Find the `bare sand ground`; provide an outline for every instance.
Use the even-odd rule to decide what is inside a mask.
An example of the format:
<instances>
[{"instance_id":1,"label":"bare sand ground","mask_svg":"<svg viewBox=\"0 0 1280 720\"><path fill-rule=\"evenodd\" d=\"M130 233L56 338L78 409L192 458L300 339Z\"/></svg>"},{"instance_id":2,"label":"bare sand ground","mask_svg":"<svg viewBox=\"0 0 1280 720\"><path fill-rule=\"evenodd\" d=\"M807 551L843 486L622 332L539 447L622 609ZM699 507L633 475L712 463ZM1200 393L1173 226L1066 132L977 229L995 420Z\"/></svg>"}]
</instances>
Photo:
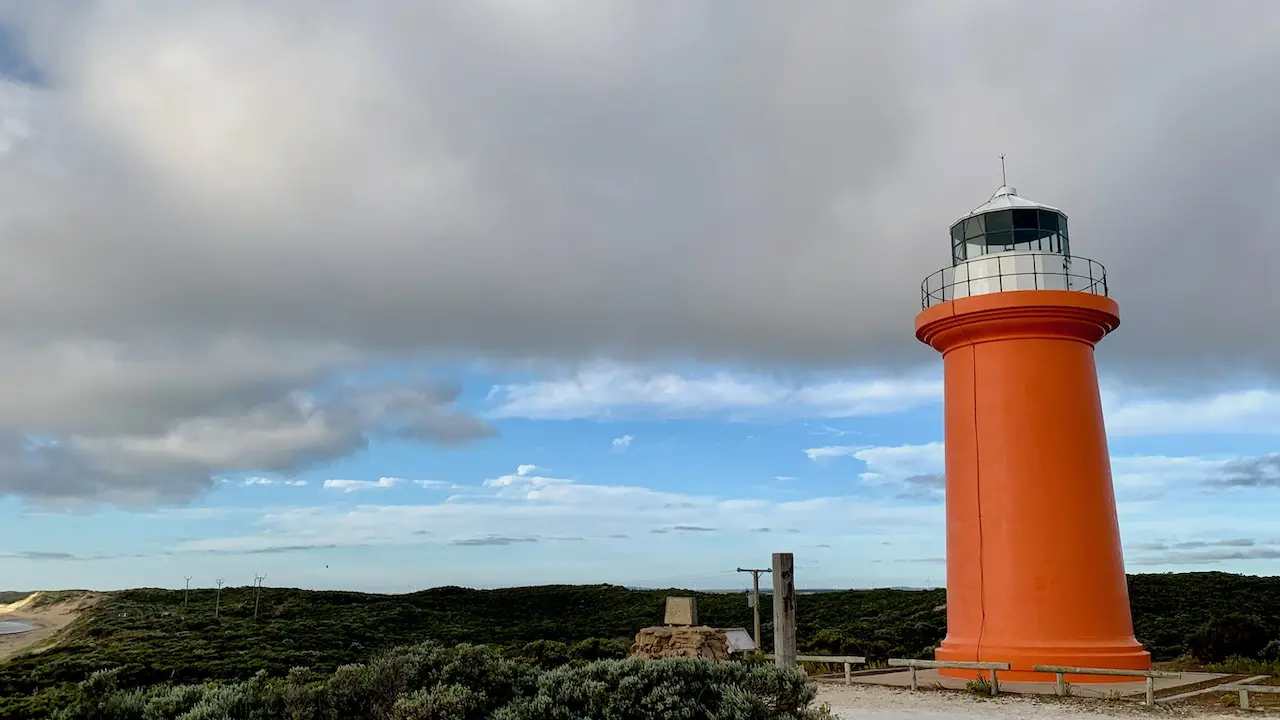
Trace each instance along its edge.
<instances>
[{"instance_id":1,"label":"bare sand ground","mask_svg":"<svg viewBox=\"0 0 1280 720\"><path fill-rule=\"evenodd\" d=\"M1191 717L1202 719L1238 717L1236 714L1202 706L1161 706L1153 710L1133 701L1092 700L1074 699L1061 700L1051 697L1003 695L996 698L981 698L958 692L928 691L914 691L866 685L822 684L816 701L829 704L834 715L845 720L969 720L1014 719L1049 720L1055 718L1074 720L1101 720L1158 714L1162 716Z\"/></svg>"},{"instance_id":2,"label":"bare sand ground","mask_svg":"<svg viewBox=\"0 0 1280 720\"><path fill-rule=\"evenodd\" d=\"M35 629L19 633L0 635L0 660L4 660L18 653L29 649L47 647L51 639L71 622L84 610L96 603L97 595L90 593L69 597L61 601L37 607L33 606L42 593L36 592L19 601L0 605L0 620L22 621L35 625Z\"/></svg>"}]
</instances>

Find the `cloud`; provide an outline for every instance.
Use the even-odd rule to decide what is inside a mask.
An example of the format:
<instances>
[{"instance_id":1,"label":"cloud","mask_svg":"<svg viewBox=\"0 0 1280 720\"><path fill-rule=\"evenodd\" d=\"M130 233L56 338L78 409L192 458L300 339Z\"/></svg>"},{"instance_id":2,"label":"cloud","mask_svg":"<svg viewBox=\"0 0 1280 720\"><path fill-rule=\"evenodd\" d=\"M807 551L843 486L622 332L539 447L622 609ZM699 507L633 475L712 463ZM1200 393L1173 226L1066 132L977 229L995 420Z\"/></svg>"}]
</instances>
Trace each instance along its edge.
<instances>
[{"instance_id":1,"label":"cloud","mask_svg":"<svg viewBox=\"0 0 1280 720\"><path fill-rule=\"evenodd\" d=\"M1230 433L1251 434L1280 432L1280 393L1261 388L1169 398L1132 397L1133 393L1144 388L1138 387L1125 392L1103 392L1107 432L1116 436L1226 434Z\"/></svg>"},{"instance_id":2,"label":"cloud","mask_svg":"<svg viewBox=\"0 0 1280 720\"><path fill-rule=\"evenodd\" d=\"M450 544L460 546L506 546L521 543L532 543L537 542L537 538L523 537L488 536L481 538L475 538L456 540Z\"/></svg>"},{"instance_id":3,"label":"cloud","mask_svg":"<svg viewBox=\"0 0 1280 720\"><path fill-rule=\"evenodd\" d=\"M1212 565L1223 562L1243 560L1269 560L1280 559L1280 547L1275 543L1262 544L1252 539L1231 539L1216 541L1193 541L1169 544L1157 543L1146 544L1142 549L1156 552L1135 557L1126 561L1129 565L1142 566Z\"/></svg>"},{"instance_id":4,"label":"cloud","mask_svg":"<svg viewBox=\"0 0 1280 720\"><path fill-rule=\"evenodd\" d=\"M21 552L6 554L0 556L5 558L38 561L51 561L78 560L85 559L73 554L64 552L34 551L21 551Z\"/></svg>"},{"instance_id":5,"label":"cloud","mask_svg":"<svg viewBox=\"0 0 1280 720\"><path fill-rule=\"evenodd\" d=\"M932 511L874 500L832 497L783 502L753 498L724 499L706 495L663 492L635 486L598 484L514 473L486 480L467 494L456 494L438 503L394 505L363 504L352 507L292 507L269 509L255 522L255 532L185 541L176 548L180 552L241 552L281 546L333 544L340 546L410 544L492 544L492 538L553 540L579 537L591 540L635 538L635 528L653 528L645 543L664 543L689 534L757 536L759 527L787 528L785 532L835 535L865 543L889 533L936 526L938 519ZM431 536L419 535L424 528L430 528Z\"/></svg>"},{"instance_id":6,"label":"cloud","mask_svg":"<svg viewBox=\"0 0 1280 720\"><path fill-rule=\"evenodd\" d=\"M622 452L629 448L633 440L633 436L627 434L613 439L611 444L614 451L618 452Z\"/></svg>"},{"instance_id":7,"label":"cloud","mask_svg":"<svg viewBox=\"0 0 1280 720\"><path fill-rule=\"evenodd\" d=\"M329 549L337 547L335 544L304 544L300 545L291 545L269 546L245 551L243 554L255 555L270 554L281 554L297 552L304 552L319 549Z\"/></svg>"},{"instance_id":8,"label":"cloud","mask_svg":"<svg viewBox=\"0 0 1280 720\"><path fill-rule=\"evenodd\" d=\"M494 434L492 427L451 407L458 393L448 388L391 385L343 388L320 396L298 391L227 414L190 417L159 431L116 435L90 434L44 437L0 433L0 493L13 493L50 506L73 506L101 501L134 506L188 500L214 486L216 477L244 470L287 473L309 468L365 448L371 438L417 439L456 445Z\"/></svg>"},{"instance_id":9,"label":"cloud","mask_svg":"<svg viewBox=\"0 0 1280 720\"><path fill-rule=\"evenodd\" d=\"M548 419L651 417L701 417L717 415L745 418L765 416L838 417L887 414L935 403L941 398L941 383L933 378L891 377L868 379L834 379L813 383L722 371L701 375L684 375L613 363L595 363L564 378L494 386L488 396L495 405L491 416Z\"/></svg>"},{"instance_id":10,"label":"cloud","mask_svg":"<svg viewBox=\"0 0 1280 720\"><path fill-rule=\"evenodd\" d=\"M294 478L284 478L280 479L257 476L251 476L241 481L241 485L246 486L252 486L283 485L299 487L308 485L306 480Z\"/></svg>"},{"instance_id":11,"label":"cloud","mask_svg":"<svg viewBox=\"0 0 1280 720\"><path fill-rule=\"evenodd\" d=\"M807 449L803 451L811 460L850 457L865 463L866 471L862 474L863 480L874 480L884 477L899 478L940 475L945 458L944 446L940 441L925 444L890 446L826 446Z\"/></svg>"},{"instance_id":12,"label":"cloud","mask_svg":"<svg viewBox=\"0 0 1280 720\"><path fill-rule=\"evenodd\" d=\"M498 417L596 417L623 413L757 413L768 404L834 417L891 412L937 396L937 382L879 381L776 381L761 398L731 375L668 387L662 373L599 373L590 361L727 363L788 377L821 368L880 369L938 362L911 334L921 277L948 262L947 226L993 190L996 149L1011 148L1011 175L1026 195L1063 206L1077 224L1073 249L1104 262L1126 323L1099 351L1117 376L1173 386L1277 375L1280 336L1260 331L1280 310L1267 270L1280 262L1267 203L1241 202L1241 188L1273 188L1280 108L1262 88L1280 82L1280 47L1271 41L1280 6L1139 1L1069 13L999 1L957 4L735 4L731 16L697 4L675 4L656 16L629 4L564 3L552 14L497 0L431 5L398 0L377 8L357 3L74 4L14 0L0 9L13 56L0 74L0 236L9 251L0 274L0 377L10 378L0 413L2 491L48 501L179 502L207 489L211 472L280 470L360 448L372 429L448 443L483 436L483 428L445 399L394 428L296 421L282 439L258 424L297 392L309 393L355 370L453 357L588 363L587 376L502 387L493 400ZM1006 61L1030 32L1038 51L1013 67ZM1233 237L1207 260L1192 237ZM994 24L1007 30L978 48L965 39ZM28 437L57 438L59 445L26 451ZM228 442L192 441L215 424ZM1080 62L1078 38L1089 37L1090 62ZM661 123L638 108L664 107Z\"/></svg>"},{"instance_id":13,"label":"cloud","mask_svg":"<svg viewBox=\"0 0 1280 720\"><path fill-rule=\"evenodd\" d=\"M336 489L347 493L375 489L385 489L394 487L404 484L403 479L391 477L383 477L375 480L331 479L325 480L323 486L327 489Z\"/></svg>"},{"instance_id":14,"label":"cloud","mask_svg":"<svg viewBox=\"0 0 1280 720\"><path fill-rule=\"evenodd\" d=\"M1137 503L1158 500L1173 492L1184 493L1196 488L1275 487L1280 476L1280 455L1229 459L1193 456L1122 455L1111 457L1112 480L1118 500L1123 503ZM945 446L939 442L925 444L875 447L861 446L828 446L806 449L805 454L812 460L851 458L861 461L866 468L859 476L865 486L893 485L900 488L899 499L941 499L944 488Z\"/></svg>"},{"instance_id":15,"label":"cloud","mask_svg":"<svg viewBox=\"0 0 1280 720\"><path fill-rule=\"evenodd\" d=\"M1280 488L1280 452L1257 457L1234 460L1223 464L1221 475L1212 481L1215 485L1226 487Z\"/></svg>"}]
</instances>

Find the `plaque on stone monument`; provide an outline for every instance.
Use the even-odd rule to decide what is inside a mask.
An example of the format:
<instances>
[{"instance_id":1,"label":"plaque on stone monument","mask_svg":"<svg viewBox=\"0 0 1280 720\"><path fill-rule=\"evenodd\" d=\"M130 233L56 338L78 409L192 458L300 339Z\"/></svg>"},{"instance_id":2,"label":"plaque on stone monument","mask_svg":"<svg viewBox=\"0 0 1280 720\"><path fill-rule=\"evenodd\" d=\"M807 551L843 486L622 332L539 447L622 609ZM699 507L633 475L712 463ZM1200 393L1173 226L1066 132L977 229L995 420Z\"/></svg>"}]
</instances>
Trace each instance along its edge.
<instances>
[{"instance_id":1,"label":"plaque on stone monument","mask_svg":"<svg viewBox=\"0 0 1280 720\"><path fill-rule=\"evenodd\" d=\"M696 597L667 597L664 622L667 625L682 626L696 626L698 622Z\"/></svg>"}]
</instances>

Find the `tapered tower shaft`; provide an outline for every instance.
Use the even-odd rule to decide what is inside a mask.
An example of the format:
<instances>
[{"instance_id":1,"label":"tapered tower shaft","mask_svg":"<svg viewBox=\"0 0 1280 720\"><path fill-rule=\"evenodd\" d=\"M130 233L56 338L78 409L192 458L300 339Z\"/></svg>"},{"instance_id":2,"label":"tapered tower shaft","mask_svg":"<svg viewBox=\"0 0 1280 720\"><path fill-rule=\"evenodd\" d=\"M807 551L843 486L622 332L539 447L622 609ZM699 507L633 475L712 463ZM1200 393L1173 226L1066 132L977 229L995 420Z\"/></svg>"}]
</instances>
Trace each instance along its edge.
<instances>
[{"instance_id":1,"label":"tapered tower shaft","mask_svg":"<svg viewBox=\"0 0 1280 720\"><path fill-rule=\"evenodd\" d=\"M940 660L1009 662L1014 672L1001 677L1009 681L1053 679L1029 670L1036 664L1105 668L1148 669L1151 657L1134 638L1107 444L1094 359L1094 345L1119 325L1119 306L1106 296L1105 270L1098 263L1069 255L1064 213L1023 199L1003 187L991 201L953 226L953 265L925 282L922 312L916 318L916 337L943 354L945 412L948 634L935 655ZM946 673L970 677L973 671Z\"/></svg>"}]
</instances>

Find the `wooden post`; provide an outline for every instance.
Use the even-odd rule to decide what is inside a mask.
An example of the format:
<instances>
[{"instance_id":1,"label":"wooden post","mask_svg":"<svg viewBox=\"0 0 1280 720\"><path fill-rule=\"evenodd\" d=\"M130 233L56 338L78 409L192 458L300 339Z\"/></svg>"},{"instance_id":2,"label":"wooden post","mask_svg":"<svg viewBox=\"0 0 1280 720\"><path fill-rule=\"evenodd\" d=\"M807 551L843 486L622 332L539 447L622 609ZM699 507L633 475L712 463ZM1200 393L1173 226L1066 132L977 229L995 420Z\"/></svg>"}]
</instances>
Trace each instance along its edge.
<instances>
[{"instance_id":1,"label":"wooden post","mask_svg":"<svg viewBox=\"0 0 1280 720\"><path fill-rule=\"evenodd\" d=\"M1250 710L1249 691L1243 688L1239 690L1239 707L1243 710Z\"/></svg>"},{"instance_id":2,"label":"wooden post","mask_svg":"<svg viewBox=\"0 0 1280 720\"><path fill-rule=\"evenodd\" d=\"M1145 683L1146 697L1146 704L1149 706L1154 706L1155 702L1154 693L1154 677L1148 676Z\"/></svg>"},{"instance_id":3,"label":"wooden post","mask_svg":"<svg viewBox=\"0 0 1280 720\"><path fill-rule=\"evenodd\" d=\"M1056 694L1059 696L1065 696L1066 692L1065 675L1061 671L1056 674Z\"/></svg>"},{"instance_id":4,"label":"wooden post","mask_svg":"<svg viewBox=\"0 0 1280 720\"><path fill-rule=\"evenodd\" d=\"M999 683L996 670L992 668L991 673L991 680L990 695L995 697L998 693L999 689Z\"/></svg>"},{"instance_id":5,"label":"wooden post","mask_svg":"<svg viewBox=\"0 0 1280 720\"><path fill-rule=\"evenodd\" d=\"M849 662L844 662L845 684L850 686L851 682L851 668L852 664Z\"/></svg>"},{"instance_id":6,"label":"wooden post","mask_svg":"<svg viewBox=\"0 0 1280 720\"><path fill-rule=\"evenodd\" d=\"M911 690L914 691L918 690L917 668L913 664L910 668L911 678Z\"/></svg>"},{"instance_id":7,"label":"wooden post","mask_svg":"<svg viewBox=\"0 0 1280 720\"><path fill-rule=\"evenodd\" d=\"M796 598L794 576L794 557L792 553L773 553L772 558L774 639L775 662L779 667L796 667Z\"/></svg>"}]
</instances>

